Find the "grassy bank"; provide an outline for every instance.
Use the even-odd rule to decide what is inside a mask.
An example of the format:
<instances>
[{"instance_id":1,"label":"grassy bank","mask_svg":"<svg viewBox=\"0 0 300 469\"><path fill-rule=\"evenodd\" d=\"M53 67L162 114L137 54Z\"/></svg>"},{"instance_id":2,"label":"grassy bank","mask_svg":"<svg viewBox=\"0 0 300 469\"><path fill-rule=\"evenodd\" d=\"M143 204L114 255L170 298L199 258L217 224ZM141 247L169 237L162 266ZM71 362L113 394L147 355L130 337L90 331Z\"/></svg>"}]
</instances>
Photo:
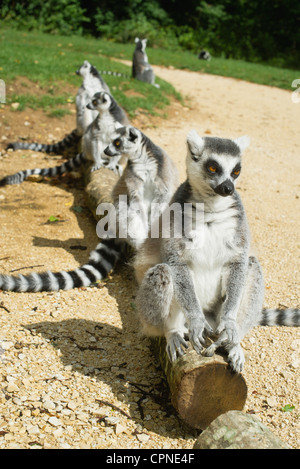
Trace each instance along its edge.
<instances>
[{"instance_id":1,"label":"grassy bank","mask_svg":"<svg viewBox=\"0 0 300 469\"><path fill-rule=\"evenodd\" d=\"M37 32L26 32L7 29L1 29L0 34L1 45L0 52L0 77L8 85L18 77L24 77L32 82L37 83L44 92L38 96L34 89L27 86L27 91L20 94L14 94L7 91L7 103L20 102L18 109L42 107L51 115L62 116L66 111L63 104L75 98L68 88L65 84L79 86L81 81L79 77L75 75L75 70L82 64L83 60L88 60L100 70L112 70L131 75L131 68L111 60L112 57L131 60L135 44L119 44L112 42L76 36L69 36L49 35ZM291 85L292 81L300 77L300 71L284 69L228 59L214 58L209 62L201 61L193 54L188 52L173 52L169 50L152 49L147 49L150 62L154 64L218 75L232 77L257 83L292 90ZM160 90L136 80L103 75L103 77L110 87L115 98L132 116L137 109L150 113L163 112L171 97L181 98L171 85L162 80L158 79Z\"/></svg>"}]
</instances>

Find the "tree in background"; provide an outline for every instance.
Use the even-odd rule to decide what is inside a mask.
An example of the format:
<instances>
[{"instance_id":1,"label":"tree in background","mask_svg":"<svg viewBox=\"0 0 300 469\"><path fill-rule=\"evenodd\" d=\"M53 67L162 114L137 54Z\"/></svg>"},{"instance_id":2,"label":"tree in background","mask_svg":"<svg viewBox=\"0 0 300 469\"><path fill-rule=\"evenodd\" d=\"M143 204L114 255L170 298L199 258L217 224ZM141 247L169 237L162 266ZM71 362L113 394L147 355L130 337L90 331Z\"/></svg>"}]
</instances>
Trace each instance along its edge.
<instances>
[{"instance_id":1,"label":"tree in background","mask_svg":"<svg viewBox=\"0 0 300 469\"><path fill-rule=\"evenodd\" d=\"M87 3L82 0L46 0L42 2L38 0L2 0L0 8L0 19L9 23L25 29L38 29L50 33L73 34L87 34L97 37L101 37L121 42L132 42L136 36L147 37L151 46L176 49L181 48L197 52L203 48L208 48L213 55L253 61L267 61L276 65L283 65L299 68L300 62L300 0L186 0L182 2L174 0L92 0Z\"/></svg>"}]
</instances>

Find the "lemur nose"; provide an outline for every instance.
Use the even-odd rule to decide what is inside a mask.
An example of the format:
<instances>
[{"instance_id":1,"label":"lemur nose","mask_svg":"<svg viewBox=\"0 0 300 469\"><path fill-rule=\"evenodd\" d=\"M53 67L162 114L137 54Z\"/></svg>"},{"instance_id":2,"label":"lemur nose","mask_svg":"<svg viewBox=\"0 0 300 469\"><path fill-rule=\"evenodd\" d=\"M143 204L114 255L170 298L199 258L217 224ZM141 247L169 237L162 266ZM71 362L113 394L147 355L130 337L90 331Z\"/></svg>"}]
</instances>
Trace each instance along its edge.
<instances>
[{"instance_id":1,"label":"lemur nose","mask_svg":"<svg viewBox=\"0 0 300 469\"><path fill-rule=\"evenodd\" d=\"M234 186L232 182L228 179L222 183L217 186L214 190L216 193L224 197L228 196L233 194L234 190Z\"/></svg>"},{"instance_id":2,"label":"lemur nose","mask_svg":"<svg viewBox=\"0 0 300 469\"><path fill-rule=\"evenodd\" d=\"M232 183L230 184L224 184L223 188L224 194L229 195L231 195L233 192L234 188Z\"/></svg>"}]
</instances>

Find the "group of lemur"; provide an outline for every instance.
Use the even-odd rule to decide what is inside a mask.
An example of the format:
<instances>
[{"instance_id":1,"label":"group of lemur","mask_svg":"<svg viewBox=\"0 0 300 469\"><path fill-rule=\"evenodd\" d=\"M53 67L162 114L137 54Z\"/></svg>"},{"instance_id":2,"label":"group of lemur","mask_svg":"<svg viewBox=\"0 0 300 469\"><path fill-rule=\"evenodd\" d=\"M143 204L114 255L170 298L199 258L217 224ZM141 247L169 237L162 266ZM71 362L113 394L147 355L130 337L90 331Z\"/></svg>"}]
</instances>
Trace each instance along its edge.
<instances>
[{"instance_id":1,"label":"group of lemur","mask_svg":"<svg viewBox=\"0 0 300 469\"><path fill-rule=\"evenodd\" d=\"M219 349L226 354L230 368L235 372L241 372L244 364L244 355L240 343L247 332L255 325L300 326L300 309L263 309L264 285L262 270L258 260L251 250L249 229L245 212L240 196L234 188L241 172L242 154L249 144L248 136L231 139L212 137L201 137L194 129L187 134L186 181L180 184L177 169L168 154L129 122L125 112L111 95L109 88L95 67L85 60L78 72L83 80L76 97L77 128L62 141L52 145L13 143L8 146L13 149L26 148L33 150L58 153L70 145L81 141L81 152L60 166L48 169L26 170L0 180L0 186L19 183L32 174L52 176L61 174L88 163L93 171L105 167L115 172L119 177L111 193L116 212L117 228L116 235L104 237L90 254L88 263L71 271L49 272L15 276L0 275L0 290L27 292L65 290L88 285L105 278L125 254L126 246L133 248L135 254L132 262L138 287L136 312L143 332L149 336L165 336L168 356L172 362L182 355L189 341L197 353L211 356ZM145 53L146 41L137 38L132 67L133 77L155 86L153 70ZM170 218L170 236L163 237L160 223L164 214L174 204L181 207L176 223L184 225L184 210L188 203L191 208L191 222L181 237L174 236L175 217ZM148 236L153 223L158 223L159 233L154 237ZM195 223L199 203L203 210L200 226ZM127 205L126 217L120 205L120 196L126 197ZM126 160L125 170L120 163L122 156ZM158 207L153 218L152 204ZM130 233L125 236L126 228L130 224Z\"/></svg>"}]
</instances>

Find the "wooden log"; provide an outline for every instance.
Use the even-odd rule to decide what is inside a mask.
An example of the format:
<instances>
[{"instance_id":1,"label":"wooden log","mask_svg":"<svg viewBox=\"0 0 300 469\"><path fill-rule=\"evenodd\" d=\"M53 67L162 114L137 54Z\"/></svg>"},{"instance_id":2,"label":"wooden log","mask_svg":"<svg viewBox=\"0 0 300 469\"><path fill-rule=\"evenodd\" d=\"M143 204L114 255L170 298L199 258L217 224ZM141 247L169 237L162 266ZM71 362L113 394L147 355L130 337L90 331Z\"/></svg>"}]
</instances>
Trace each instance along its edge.
<instances>
[{"instance_id":1,"label":"wooden log","mask_svg":"<svg viewBox=\"0 0 300 469\"><path fill-rule=\"evenodd\" d=\"M99 220L99 218L96 214L96 209L100 203L112 203L112 199L111 194L114 186L118 180L118 176L112 171L105 168L102 168L96 171L90 172L90 165L84 170L84 176L85 188L87 196L87 202L90 209L96 220Z\"/></svg>"},{"instance_id":2,"label":"wooden log","mask_svg":"<svg viewBox=\"0 0 300 469\"><path fill-rule=\"evenodd\" d=\"M288 445L280 440L272 431L256 418L254 416L238 411L230 411L219 416L203 431L197 439L194 445L194 449L290 449Z\"/></svg>"},{"instance_id":3,"label":"wooden log","mask_svg":"<svg viewBox=\"0 0 300 469\"><path fill-rule=\"evenodd\" d=\"M153 348L165 373L170 389L172 403L180 416L187 424L194 428L201 430L205 429L216 417L230 410L242 410L246 401L247 395L247 386L242 374L232 373L222 355L216 354L212 357L207 357L197 354L190 345L185 354L172 364L169 360L165 350L166 344L164 337L153 340Z\"/></svg>"},{"instance_id":4,"label":"wooden log","mask_svg":"<svg viewBox=\"0 0 300 469\"><path fill-rule=\"evenodd\" d=\"M202 430L208 426L216 417L229 410L243 410L247 395L247 387L242 374L233 374L221 354L210 357L199 356L195 351L190 349L172 365L169 360L165 350L165 338L153 339L154 350L158 357L167 379L170 388L172 403L180 416L191 427ZM97 221L96 210L97 206L103 202L111 202L111 191L118 177L111 171L104 168L91 173L88 169L85 173L86 192L89 206Z\"/></svg>"}]
</instances>

